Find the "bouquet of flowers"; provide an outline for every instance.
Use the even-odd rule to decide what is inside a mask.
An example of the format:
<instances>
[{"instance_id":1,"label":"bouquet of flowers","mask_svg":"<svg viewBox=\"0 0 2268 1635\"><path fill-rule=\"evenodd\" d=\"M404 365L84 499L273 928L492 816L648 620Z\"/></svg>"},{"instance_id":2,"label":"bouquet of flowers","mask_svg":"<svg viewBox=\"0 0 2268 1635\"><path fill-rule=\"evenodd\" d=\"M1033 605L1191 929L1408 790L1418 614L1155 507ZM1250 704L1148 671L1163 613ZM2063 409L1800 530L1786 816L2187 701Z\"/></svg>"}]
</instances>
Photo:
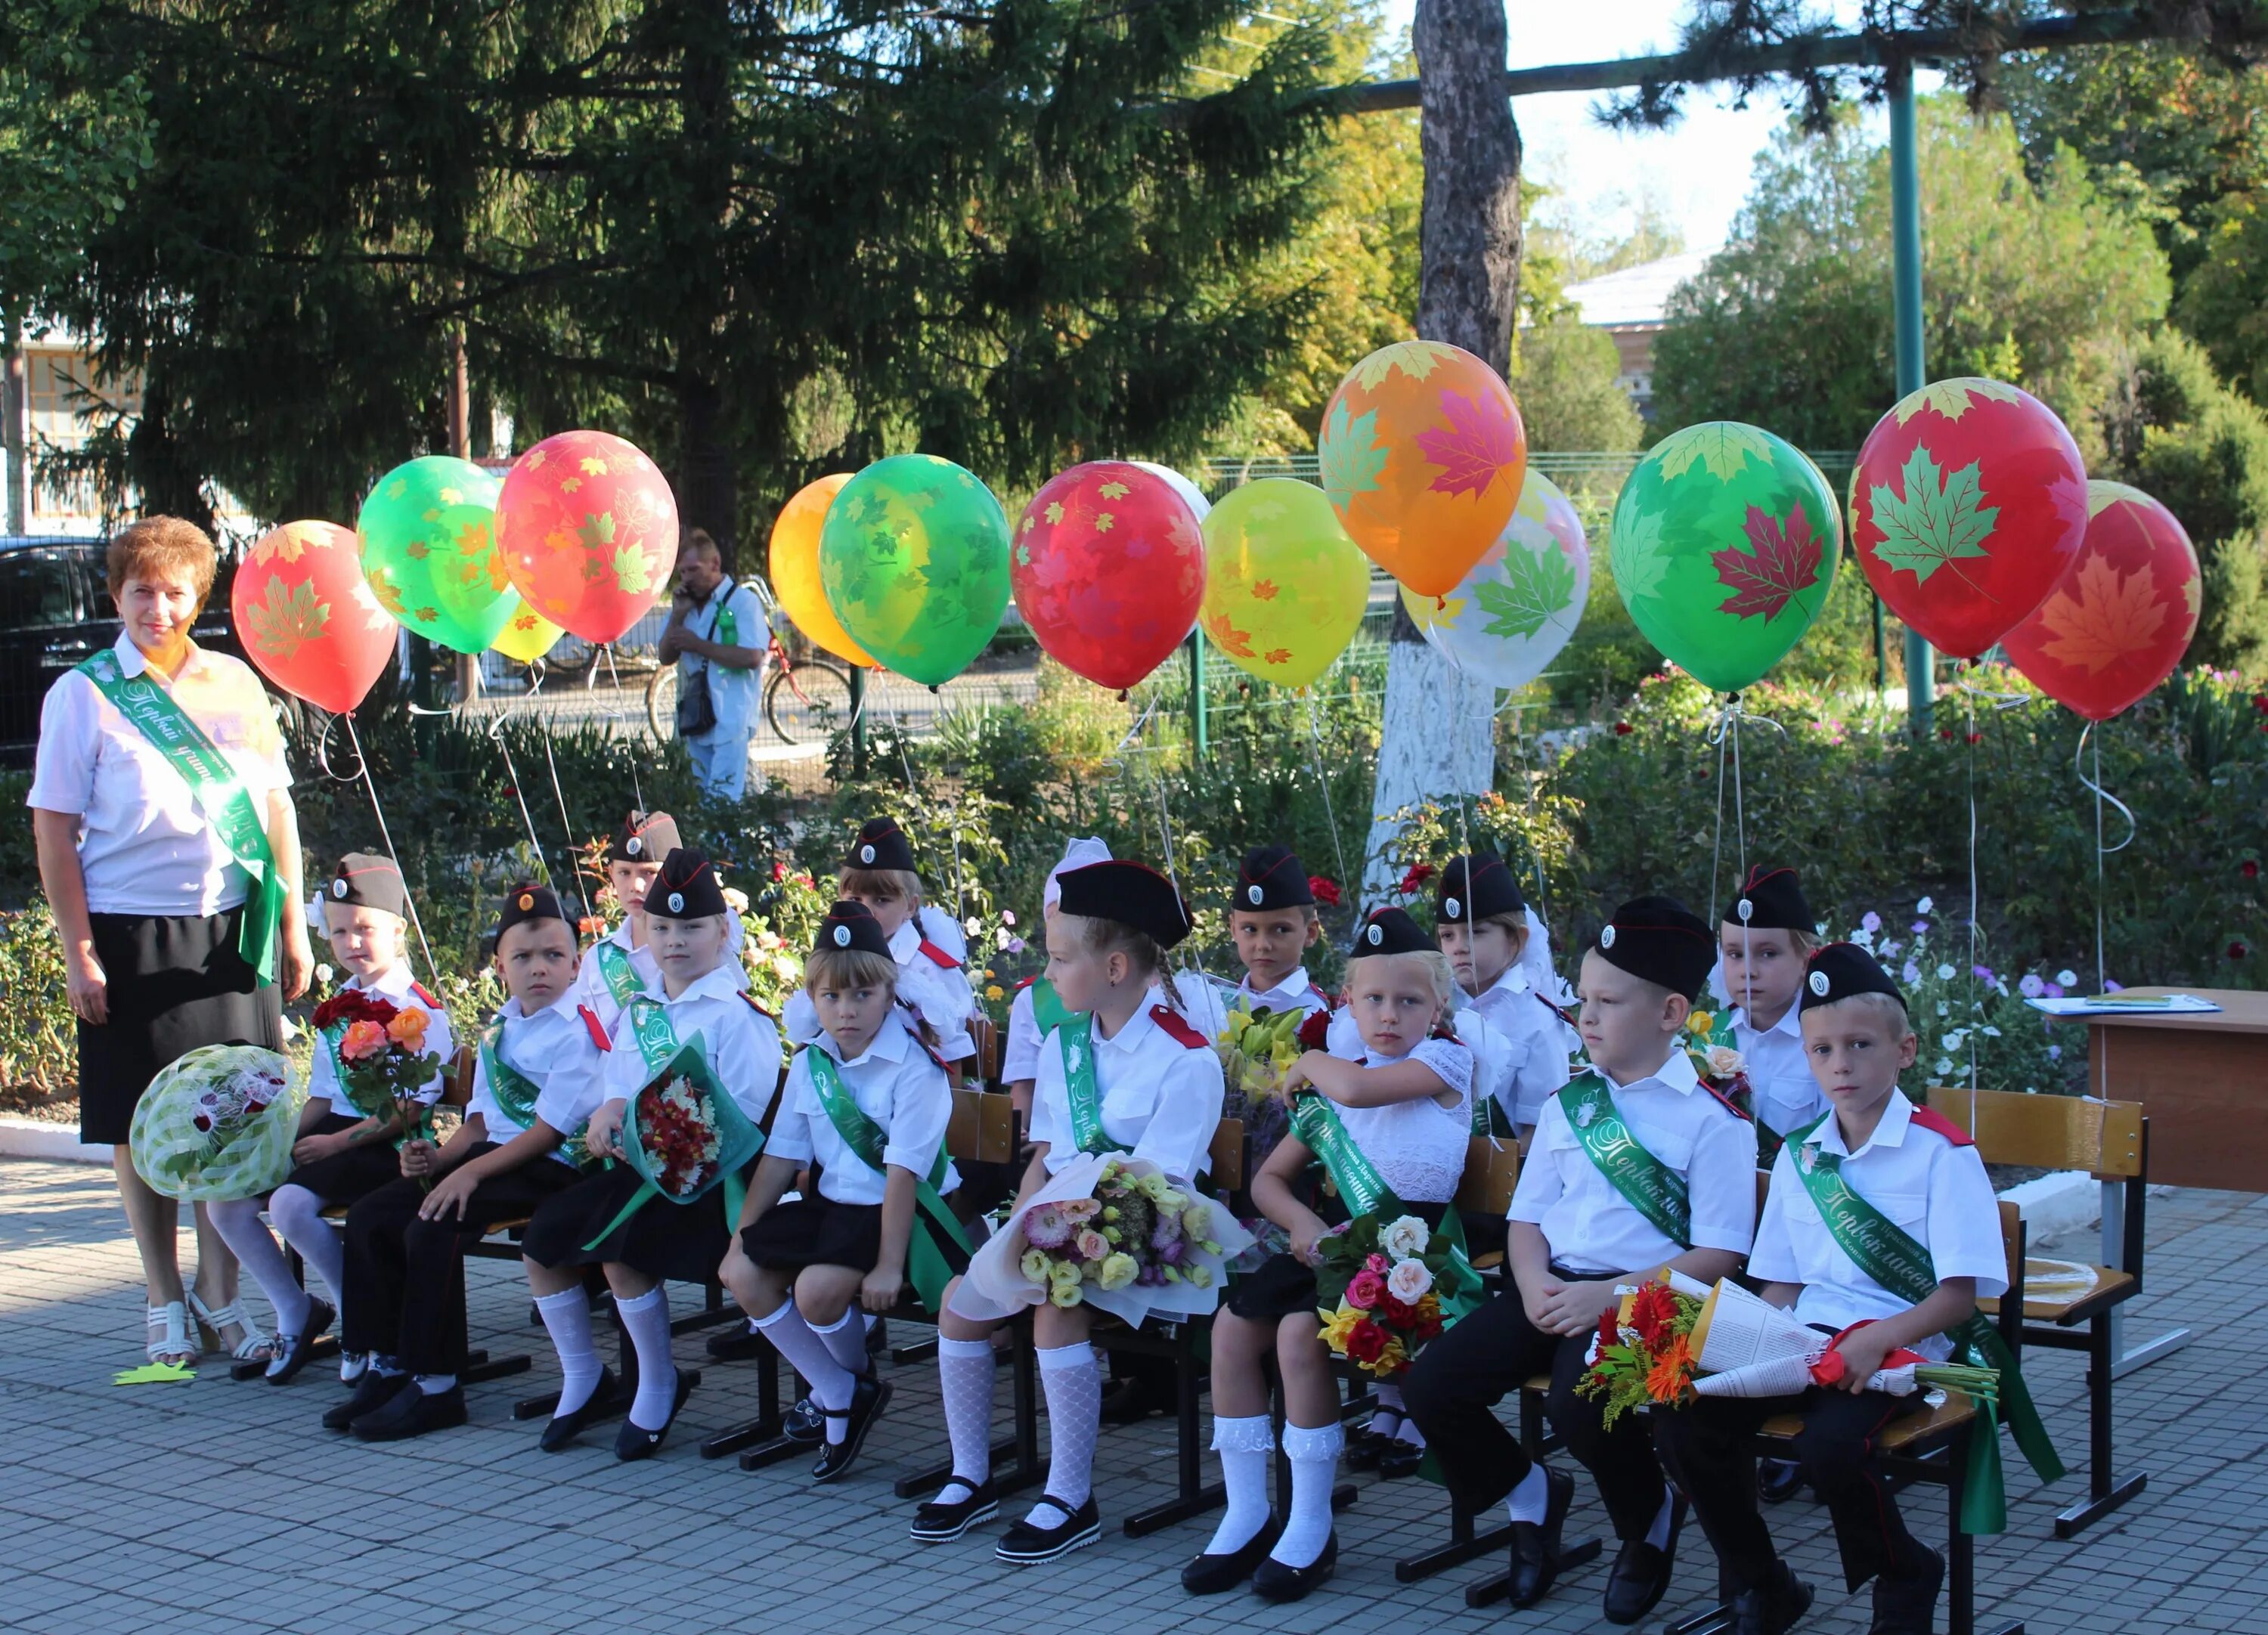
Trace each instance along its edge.
<instances>
[{"instance_id":1,"label":"bouquet of flowers","mask_svg":"<svg viewBox=\"0 0 2268 1635\"><path fill-rule=\"evenodd\" d=\"M1227 1012L1214 1046L1223 1065L1226 1088L1223 1116L1243 1122L1255 1164L1263 1161L1288 1129L1288 1108L1282 1093L1283 1076L1305 1050L1325 1049L1329 1013L1303 1013L1296 1008L1276 1012L1240 1003Z\"/></svg>"},{"instance_id":2,"label":"bouquet of flowers","mask_svg":"<svg viewBox=\"0 0 2268 1635\"><path fill-rule=\"evenodd\" d=\"M397 1147L414 1138L431 1138L431 1098L425 1091L443 1067L439 1056L423 1050L431 1020L429 1012L416 1006L398 1006L379 994L348 988L320 1004L314 1012L313 1023L320 1032L339 1029L337 1046L339 1079L355 1109L369 1118L394 1115L400 1122Z\"/></svg>"},{"instance_id":3,"label":"bouquet of flowers","mask_svg":"<svg viewBox=\"0 0 2268 1635\"><path fill-rule=\"evenodd\" d=\"M1386 1222L1366 1214L1318 1244L1317 1282L1322 1337L1332 1351L1381 1381L1397 1377L1408 1368L1424 1345L1462 1314L1469 1271L1461 1263L1454 1239L1408 1213Z\"/></svg>"},{"instance_id":4,"label":"bouquet of flowers","mask_svg":"<svg viewBox=\"0 0 2268 1635\"><path fill-rule=\"evenodd\" d=\"M279 1053L252 1046L210 1045L192 1049L159 1072L136 1105L129 1130L129 1153L138 1175L156 1191L185 1201L218 1201L256 1197L279 1185L289 1174L304 1093L292 1084L289 1059Z\"/></svg>"},{"instance_id":5,"label":"bouquet of flowers","mask_svg":"<svg viewBox=\"0 0 2268 1635\"><path fill-rule=\"evenodd\" d=\"M1717 1038L1721 1019L1708 1012L1690 1013L1680 1042L1699 1078L1742 1108L1749 1106L1750 1087L1743 1054L1732 1043L1729 1027L1725 1029L1725 1038Z\"/></svg>"},{"instance_id":6,"label":"bouquet of flowers","mask_svg":"<svg viewBox=\"0 0 2268 1635\"><path fill-rule=\"evenodd\" d=\"M1590 1354L1590 1366L1576 1387L1578 1394L1603 1403L1603 1423L1609 1427L1625 1412L1649 1404L1675 1405L1691 1399L1696 1363L1695 1327L1699 1321L1705 1288L1665 1270L1665 1274L1634 1286L1617 1287L1616 1299L1602 1314Z\"/></svg>"},{"instance_id":7,"label":"bouquet of flowers","mask_svg":"<svg viewBox=\"0 0 2268 1635\"><path fill-rule=\"evenodd\" d=\"M629 1103L618 1141L627 1163L653 1191L674 1204L690 1204L703 1196L729 1173L737 1171L762 1149L763 1134L718 1082L708 1065L700 1035L696 1035Z\"/></svg>"}]
</instances>

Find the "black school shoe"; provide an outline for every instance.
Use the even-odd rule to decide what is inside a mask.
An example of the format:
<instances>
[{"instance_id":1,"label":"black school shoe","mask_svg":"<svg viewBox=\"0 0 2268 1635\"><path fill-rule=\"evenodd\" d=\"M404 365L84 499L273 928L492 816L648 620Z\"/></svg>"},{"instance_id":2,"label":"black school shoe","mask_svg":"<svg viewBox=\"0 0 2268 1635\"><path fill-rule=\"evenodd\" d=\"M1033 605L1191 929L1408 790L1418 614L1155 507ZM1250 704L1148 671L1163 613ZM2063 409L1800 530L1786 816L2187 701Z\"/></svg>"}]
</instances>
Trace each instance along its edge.
<instances>
[{"instance_id":1,"label":"black school shoe","mask_svg":"<svg viewBox=\"0 0 2268 1635\"><path fill-rule=\"evenodd\" d=\"M870 1374L858 1377L854 1383L852 1400L849 1407L841 1410L821 1410L825 1418L847 1420L846 1434L841 1442L824 1443L812 1471L814 1481L824 1484L840 1479L855 1462L873 1424L892 1396L894 1386Z\"/></svg>"},{"instance_id":2,"label":"black school shoe","mask_svg":"<svg viewBox=\"0 0 2268 1635\"><path fill-rule=\"evenodd\" d=\"M824 1439L824 1416L822 1410L807 1396L798 1400L783 1418L781 1434L791 1441L815 1445Z\"/></svg>"},{"instance_id":3,"label":"black school shoe","mask_svg":"<svg viewBox=\"0 0 2268 1635\"><path fill-rule=\"evenodd\" d=\"M1410 1442L1397 1436L1381 1449L1376 1463L1377 1473L1381 1479L1389 1480L1417 1475L1427 1450L1424 1444Z\"/></svg>"},{"instance_id":4,"label":"black school shoe","mask_svg":"<svg viewBox=\"0 0 2268 1635\"><path fill-rule=\"evenodd\" d=\"M1945 1572L1944 1559L1934 1550L1923 1547L1928 1560L1923 1571L1908 1576L1877 1578L1873 1593L1873 1618L1867 1635L1931 1635L1936 1602Z\"/></svg>"},{"instance_id":5,"label":"black school shoe","mask_svg":"<svg viewBox=\"0 0 2268 1635\"><path fill-rule=\"evenodd\" d=\"M1153 1414L1165 1411L1169 1405L1157 1401L1145 1379L1137 1376L1110 1381L1101 1397L1100 1418L1103 1424L1123 1426L1139 1423Z\"/></svg>"},{"instance_id":6,"label":"black school shoe","mask_svg":"<svg viewBox=\"0 0 2268 1635\"><path fill-rule=\"evenodd\" d=\"M1369 1470L1377 1469L1383 1453L1392 1447L1395 1439L1381 1434L1368 1423L1348 1432L1342 1462L1351 1470Z\"/></svg>"},{"instance_id":7,"label":"black school shoe","mask_svg":"<svg viewBox=\"0 0 2268 1635\"><path fill-rule=\"evenodd\" d=\"M1205 1595L1221 1593L1249 1582L1280 1535L1280 1526L1271 1518L1239 1550L1219 1554L1202 1553L1191 1558L1183 1568L1181 1580L1183 1588L1192 1594Z\"/></svg>"},{"instance_id":8,"label":"black school shoe","mask_svg":"<svg viewBox=\"0 0 2268 1635\"><path fill-rule=\"evenodd\" d=\"M1624 1625L1637 1624L1660 1602L1669 1584L1679 1536L1689 1508L1685 1499L1672 1490L1670 1523L1667 1545L1658 1548L1642 1539L1624 1543L1610 1572L1603 1597L1603 1615L1609 1623Z\"/></svg>"},{"instance_id":9,"label":"black school shoe","mask_svg":"<svg viewBox=\"0 0 2268 1635\"><path fill-rule=\"evenodd\" d=\"M602 1366L600 1379L589 1398L578 1409L566 1414L555 1413L546 1424L539 1440L539 1450L549 1453L563 1451L573 1443L585 1428L615 1406L621 1387L612 1370Z\"/></svg>"},{"instance_id":10,"label":"black school shoe","mask_svg":"<svg viewBox=\"0 0 2268 1635\"><path fill-rule=\"evenodd\" d=\"M762 1336L754 1331L744 1322L736 1329L727 1329L711 1335L706 1343L707 1354L713 1359L719 1361L747 1360L756 1357L770 1344Z\"/></svg>"},{"instance_id":11,"label":"black school shoe","mask_svg":"<svg viewBox=\"0 0 2268 1635\"><path fill-rule=\"evenodd\" d=\"M1099 1508L1093 1495L1075 1509L1050 1495L1042 1499L1066 1517L1061 1523L1045 1527L1024 1519L1012 1525L996 1547L996 1558L1011 1565L1026 1565L1047 1563L1096 1542L1101 1536Z\"/></svg>"},{"instance_id":12,"label":"black school shoe","mask_svg":"<svg viewBox=\"0 0 2268 1635\"><path fill-rule=\"evenodd\" d=\"M376 1443L405 1440L433 1431L464 1425L468 1418L466 1399L462 1385L453 1385L439 1393L429 1393L413 1385L409 1389L396 1392L385 1405L353 1421L350 1429L357 1440Z\"/></svg>"},{"instance_id":13,"label":"black school shoe","mask_svg":"<svg viewBox=\"0 0 2268 1635\"><path fill-rule=\"evenodd\" d=\"M1572 1474L1545 1465L1543 1472L1548 1488L1545 1518L1539 1522L1513 1521L1510 1528L1508 1600L1513 1609L1528 1609L1539 1603L1553 1587L1561 1563L1564 1525L1577 1488Z\"/></svg>"},{"instance_id":14,"label":"black school shoe","mask_svg":"<svg viewBox=\"0 0 2268 1635\"><path fill-rule=\"evenodd\" d=\"M328 1332L337 1315L327 1301L311 1297L310 1311L298 1333L291 1335L278 1333L275 1337L273 1355L263 1374L269 1384L280 1386L289 1382L309 1363L312 1346Z\"/></svg>"},{"instance_id":15,"label":"black school shoe","mask_svg":"<svg viewBox=\"0 0 2268 1635\"><path fill-rule=\"evenodd\" d=\"M1730 1635L1784 1635L1794 1627L1811 1605L1815 1594L1810 1586L1795 1577L1784 1561L1775 1561L1771 1578L1762 1586L1742 1592L1733 1600Z\"/></svg>"},{"instance_id":16,"label":"black school shoe","mask_svg":"<svg viewBox=\"0 0 2268 1635\"><path fill-rule=\"evenodd\" d=\"M992 1519L998 1513L998 1497L989 1481L973 1485L955 1476L952 1480L972 1489L967 1496L956 1501L930 1500L920 1506L909 1533L914 1541L925 1543L945 1543L958 1538L973 1527Z\"/></svg>"},{"instance_id":17,"label":"black school shoe","mask_svg":"<svg viewBox=\"0 0 2268 1635\"><path fill-rule=\"evenodd\" d=\"M382 1376L374 1370L366 1372L348 1399L324 1411L320 1422L327 1430L348 1432L357 1420L388 1404L401 1390L413 1384L413 1377L405 1372Z\"/></svg>"},{"instance_id":18,"label":"black school shoe","mask_svg":"<svg viewBox=\"0 0 2268 1635\"><path fill-rule=\"evenodd\" d=\"M1778 1504L1795 1497L1804 1485L1802 1469L1799 1462L1779 1459L1766 1459L1758 1462L1758 1491L1760 1499L1764 1503Z\"/></svg>"},{"instance_id":19,"label":"black school shoe","mask_svg":"<svg viewBox=\"0 0 2268 1635\"><path fill-rule=\"evenodd\" d=\"M626 1416L617 1436L615 1451L618 1461L631 1462L649 1458L659 1449L670 1428L698 1380L697 1375L681 1369L668 1420L659 1428L650 1430L638 1426Z\"/></svg>"},{"instance_id":20,"label":"black school shoe","mask_svg":"<svg viewBox=\"0 0 2268 1635\"><path fill-rule=\"evenodd\" d=\"M1263 1598L1274 1602L1284 1603L1300 1601L1334 1575L1338 1554L1335 1528L1316 1559L1307 1566L1293 1568L1269 1558L1260 1562L1252 1577L1252 1589Z\"/></svg>"}]
</instances>

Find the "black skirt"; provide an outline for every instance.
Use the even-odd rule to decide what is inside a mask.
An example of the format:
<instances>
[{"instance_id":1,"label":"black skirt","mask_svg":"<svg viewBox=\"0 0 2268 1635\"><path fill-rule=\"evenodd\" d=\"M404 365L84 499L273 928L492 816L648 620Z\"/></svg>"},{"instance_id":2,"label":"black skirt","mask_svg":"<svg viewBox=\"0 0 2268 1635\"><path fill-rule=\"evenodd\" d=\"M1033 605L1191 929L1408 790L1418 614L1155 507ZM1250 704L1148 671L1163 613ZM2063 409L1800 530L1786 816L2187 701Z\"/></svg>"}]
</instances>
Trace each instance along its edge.
<instances>
[{"instance_id":1,"label":"black skirt","mask_svg":"<svg viewBox=\"0 0 2268 1635\"><path fill-rule=\"evenodd\" d=\"M539 1264L552 1268L619 1263L652 1278L706 1284L715 1279L733 1238L725 1213L725 1188L718 1185L692 1204L678 1204L660 1197L649 1197L625 1223L608 1228L641 1185L630 1166L617 1162L612 1168L595 1171L538 1206L523 1236L522 1252Z\"/></svg>"},{"instance_id":2,"label":"black skirt","mask_svg":"<svg viewBox=\"0 0 2268 1635\"><path fill-rule=\"evenodd\" d=\"M100 1025L77 1021L81 1140L114 1145L129 1141L134 1108L155 1075L190 1049L210 1044L249 1044L283 1049L281 989L261 985L238 949L243 907L207 917L141 916L99 913L89 916L95 952L107 977L107 1020Z\"/></svg>"},{"instance_id":3,"label":"black skirt","mask_svg":"<svg viewBox=\"0 0 2268 1635\"><path fill-rule=\"evenodd\" d=\"M328 1204L352 1204L380 1188L402 1179L399 1151L388 1138L370 1138L328 1157L295 1167L284 1184L300 1186ZM322 1118L308 1134L335 1134L366 1122L357 1116L332 1113Z\"/></svg>"},{"instance_id":4,"label":"black skirt","mask_svg":"<svg viewBox=\"0 0 2268 1635\"><path fill-rule=\"evenodd\" d=\"M864 1272L872 1271L880 1258L881 1206L844 1204L809 1195L777 1204L740 1234L743 1253L757 1267L794 1271L813 1264L840 1266Z\"/></svg>"},{"instance_id":5,"label":"black skirt","mask_svg":"<svg viewBox=\"0 0 2268 1635\"><path fill-rule=\"evenodd\" d=\"M1298 1314L1316 1312L1320 1300L1315 1270L1288 1253L1278 1253L1254 1270L1233 1278L1225 1299L1228 1309L1239 1317L1254 1322L1270 1322ZM1448 1206L1441 1203L1417 1203L1405 1205L1407 1212L1438 1227Z\"/></svg>"}]
</instances>

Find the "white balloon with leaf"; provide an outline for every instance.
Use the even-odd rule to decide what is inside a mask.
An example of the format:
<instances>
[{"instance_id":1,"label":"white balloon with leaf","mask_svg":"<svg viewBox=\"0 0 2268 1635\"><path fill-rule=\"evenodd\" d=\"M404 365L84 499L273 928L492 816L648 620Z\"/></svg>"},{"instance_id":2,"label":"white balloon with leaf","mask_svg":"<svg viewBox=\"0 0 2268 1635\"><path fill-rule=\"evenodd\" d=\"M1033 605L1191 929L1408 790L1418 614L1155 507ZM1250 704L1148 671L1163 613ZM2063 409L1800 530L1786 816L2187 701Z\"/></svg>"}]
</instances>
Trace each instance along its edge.
<instances>
[{"instance_id":1,"label":"white balloon with leaf","mask_svg":"<svg viewBox=\"0 0 2268 1635\"><path fill-rule=\"evenodd\" d=\"M1513 517L1504 531L1455 588L1441 600L1403 591L1403 604L1426 640L1467 674L1498 689L1517 689L1535 680L1555 660L1576 631L1587 603L1590 581L1590 553L1580 517L1566 494L1530 467Z\"/></svg>"}]
</instances>

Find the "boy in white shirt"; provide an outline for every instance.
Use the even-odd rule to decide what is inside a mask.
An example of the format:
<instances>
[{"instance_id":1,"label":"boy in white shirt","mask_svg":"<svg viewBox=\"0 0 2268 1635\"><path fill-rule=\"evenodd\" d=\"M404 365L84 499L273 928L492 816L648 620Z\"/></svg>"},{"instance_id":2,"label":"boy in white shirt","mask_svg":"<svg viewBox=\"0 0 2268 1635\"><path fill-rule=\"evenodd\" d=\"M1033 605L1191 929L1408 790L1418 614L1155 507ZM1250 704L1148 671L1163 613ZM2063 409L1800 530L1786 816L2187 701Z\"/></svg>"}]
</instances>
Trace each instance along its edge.
<instances>
[{"instance_id":1,"label":"boy in white shirt","mask_svg":"<svg viewBox=\"0 0 2268 1635\"><path fill-rule=\"evenodd\" d=\"M1807 959L1817 946L1813 913L1793 869L1757 864L1725 911L1719 930L1719 972L1734 1006L1718 1025L1712 1042L1731 1044L1742 1056L1757 1130L1760 1165L1770 1167L1786 1133L1815 1120L1828 1107L1804 1048L1797 1006Z\"/></svg>"},{"instance_id":2,"label":"boy in white shirt","mask_svg":"<svg viewBox=\"0 0 2268 1635\"><path fill-rule=\"evenodd\" d=\"M664 858L683 844L674 821L668 814L632 811L618 824L609 840L606 861L608 887L624 914L619 924L597 941L580 962L572 1001L597 1016L611 1039L630 1000L653 983L656 972L648 940L645 902Z\"/></svg>"},{"instance_id":3,"label":"boy in white shirt","mask_svg":"<svg viewBox=\"0 0 2268 1635\"><path fill-rule=\"evenodd\" d=\"M1482 851L1453 858L1438 877L1435 937L1472 1004L1503 1041L1498 1070L1476 1101L1476 1130L1491 1103L1496 1109L1488 1127L1525 1138L1539 1121L1545 1101L1565 1083L1575 1038L1558 1007L1560 981L1551 968L1547 932L1528 905L1511 869L1494 853Z\"/></svg>"}]
</instances>

